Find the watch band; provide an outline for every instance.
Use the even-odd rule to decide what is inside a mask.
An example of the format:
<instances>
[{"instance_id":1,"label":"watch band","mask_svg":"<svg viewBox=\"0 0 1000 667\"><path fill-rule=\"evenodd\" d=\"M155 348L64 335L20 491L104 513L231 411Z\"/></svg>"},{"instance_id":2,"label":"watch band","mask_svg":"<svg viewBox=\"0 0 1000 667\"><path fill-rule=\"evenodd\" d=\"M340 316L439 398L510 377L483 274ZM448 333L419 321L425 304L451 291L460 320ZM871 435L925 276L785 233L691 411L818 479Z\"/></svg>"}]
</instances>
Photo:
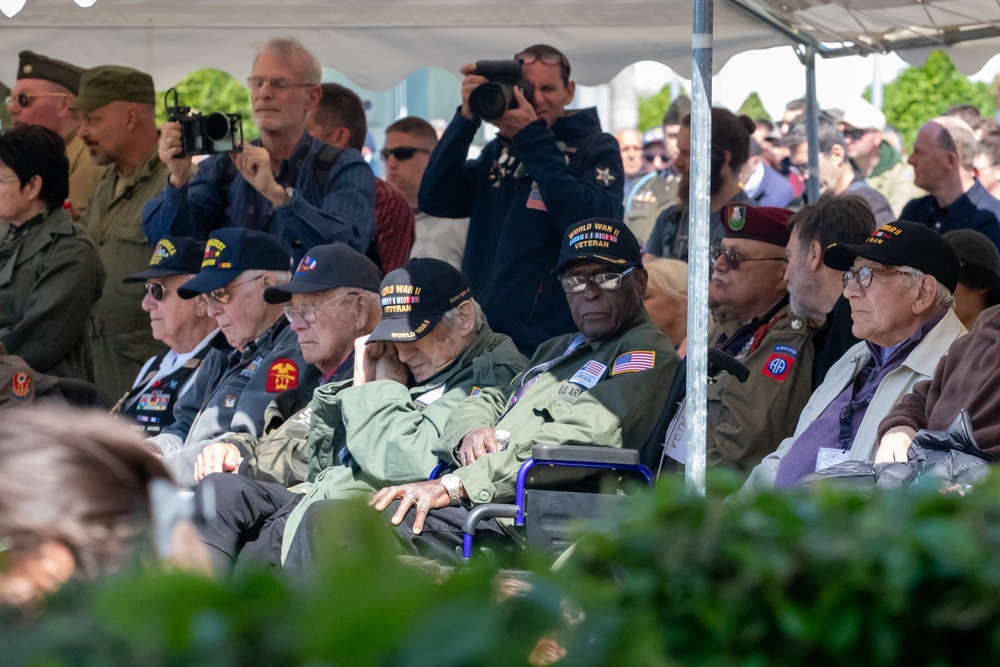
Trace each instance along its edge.
<instances>
[{"instance_id":1,"label":"watch band","mask_svg":"<svg viewBox=\"0 0 1000 667\"><path fill-rule=\"evenodd\" d=\"M458 506L462 503L461 488L461 480L455 475L451 473L441 476L440 480L447 492L449 497L451 506Z\"/></svg>"}]
</instances>

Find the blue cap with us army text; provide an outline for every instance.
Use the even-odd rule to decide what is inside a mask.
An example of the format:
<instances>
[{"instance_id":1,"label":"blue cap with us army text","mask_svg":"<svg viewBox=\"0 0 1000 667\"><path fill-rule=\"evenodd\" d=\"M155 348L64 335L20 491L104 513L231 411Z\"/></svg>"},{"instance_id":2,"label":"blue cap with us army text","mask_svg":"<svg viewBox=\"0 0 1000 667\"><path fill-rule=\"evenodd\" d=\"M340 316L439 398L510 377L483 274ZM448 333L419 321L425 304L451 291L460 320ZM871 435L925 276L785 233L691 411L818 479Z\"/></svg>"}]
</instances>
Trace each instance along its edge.
<instances>
[{"instance_id":1,"label":"blue cap with us army text","mask_svg":"<svg viewBox=\"0 0 1000 667\"><path fill-rule=\"evenodd\" d=\"M464 276L451 265L441 260L429 258L418 258L389 273L381 283L380 294L383 317L369 337L369 341L413 342L426 336L437 324L446 313L472 297L472 290Z\"/></svg>"},{"instance_id":2,"label":"blue cap with us army text","mask_svg":"<svg viewBox=\"0 0 1000 667\"><path fill-rule=\"evenodd\" d=\"M630 229L620 221L608 218L590 218L571 226L564 240L557 264L552 273L559 273L567 264L579 260L588 260L602 263L614 268L623 270L630 267L642 267L642 254L640 244Z\"/></svg>"}]
</instances>

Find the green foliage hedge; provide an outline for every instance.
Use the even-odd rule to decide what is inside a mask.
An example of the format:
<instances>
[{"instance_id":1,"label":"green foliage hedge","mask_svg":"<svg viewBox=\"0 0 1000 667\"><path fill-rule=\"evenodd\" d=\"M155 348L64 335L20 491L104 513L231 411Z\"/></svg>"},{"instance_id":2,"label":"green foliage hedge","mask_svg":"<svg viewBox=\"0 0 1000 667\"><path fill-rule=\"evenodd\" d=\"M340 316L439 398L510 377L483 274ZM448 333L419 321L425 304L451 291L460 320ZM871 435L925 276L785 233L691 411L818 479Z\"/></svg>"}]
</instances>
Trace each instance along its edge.
<instances>
[{"instance_id":1,"label":"green foliage hedge","mask_svg":"<svg viewBox=\"0 0 1000 667\"><path fill-rule=\"evenodd\" d=\"M223 585L176 573L136 573L87 587L75 586L51 599L43 616L24 619L7 615L0 630L0 661L5 665L522 665L541 636L554 638L567 652L560 665L810 666L839 665L986 665L1000 652L1000 485L993 479L965 496L928 491L861 493L825 488L723 501L737 486L732 477L711 478L708 500L688 496L678 481L668 481L630 503L618 519L594 524L564 567L554 572L541 563L531 564L530 585L522 595L498 596L496 571L484 558L440 581L426 571L401 562L382 518L360 508L332 539L362 545L355 553L335 553L308 584L290 583L266 574L244 577Z\"/></svg>"}]
</instances>

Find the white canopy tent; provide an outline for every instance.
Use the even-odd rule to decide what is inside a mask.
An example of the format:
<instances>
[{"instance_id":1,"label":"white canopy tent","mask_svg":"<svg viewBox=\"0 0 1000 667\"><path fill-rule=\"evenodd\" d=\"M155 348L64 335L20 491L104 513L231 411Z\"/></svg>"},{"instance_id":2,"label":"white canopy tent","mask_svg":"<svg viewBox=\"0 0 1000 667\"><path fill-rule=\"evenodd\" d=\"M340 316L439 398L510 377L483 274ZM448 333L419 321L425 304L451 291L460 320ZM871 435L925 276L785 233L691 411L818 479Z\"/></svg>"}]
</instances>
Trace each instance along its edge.
<instances>
[{"instance_id":1,"label":"white canopy tent","mask_svg":"<svg viewBox=\"0 0 1000 667\"><path fill-rule=\"evenodd\" d=\"M685 0L514 0L504 3L475 0L175 0L100 0L85 10L70 0L28 0L12 18L0 15L0 80L13 81L18 52L27 48L88 67L108 63L129 65L151 73L160 90L174 84L192 70L212 66L242 78L248 75L253 45L275 35L295 35L317 53L324 66L341 72L366 89L389 88L415 69L434 65L454 72L459 64L482 58L504 57L529 44L546 41L564 50L573 64L575 79L586 85L607 82L629 63L645 60L661 61L686 78L691 74L692 2ZM1000 49L1000 0L720 0L714 7L713 61L716 71L736 53L790 43L812 44L820 55L896 50L909 62L922 63L931 49L945 46L961 71L972 74ZM0 0L0 9L8 10L22 0Z\"/></svg>"}]
</instances>

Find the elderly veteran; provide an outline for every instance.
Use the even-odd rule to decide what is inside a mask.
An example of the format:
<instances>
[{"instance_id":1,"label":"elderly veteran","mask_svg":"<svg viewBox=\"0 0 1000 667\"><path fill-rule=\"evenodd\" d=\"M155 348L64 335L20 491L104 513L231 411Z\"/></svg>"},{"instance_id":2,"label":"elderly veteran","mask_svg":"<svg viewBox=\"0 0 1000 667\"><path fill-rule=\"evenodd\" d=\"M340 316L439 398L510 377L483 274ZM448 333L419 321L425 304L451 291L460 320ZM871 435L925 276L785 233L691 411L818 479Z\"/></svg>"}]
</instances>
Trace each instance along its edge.
<instances>
[{"instance_id":1,"label":"elderly veteran","mask_svg":"<svg viewBox=\"0 0 1000 667\"><path fill-rule=\"evenodd\" d=\"M643 303L647 280L638 241L621 221L594 217L569 228L555 268L579 332L553 339L540 346L524 371L509 387L484 390L480 396L466 400L453 415L437 448L439 455L462 466L437 480L383 488L371 499L377 510L391 509L391 520L412 550L424 555L447 559L455 557L454 547L462 543L462 525L469 505L512 500L518 471L535 444L572 443L612 447L639 446L650 436L661 411L679 359L670 340L647 316ZM498 445L495 428L509 432L509 442L504 449ZM493 520L481 530L500 535L503 529Z\"/></svg>"},{"instance_id":2,"label":"elderly veteran","mask_svg":"<svg viewBox=\"0 0 1000 667\"><path fill-rule=\"evenodd\" d=\"M145 291L141 306L149 315L153 337L169 346L168 352L150 358L139 373L130 390L123 395L110 412L130 421L135 428L150 435L154 435L174 422L173 408L178 398L192 387L199 368L212 348L209 343L218 332L217 324L207 311L207 304L201 299L182 299L176 291L199 272L204 252L204 244L192 238L166 237L158 242L146 270L123 278L124 283L143 282Z\"/></svg>"},{"instance_id":3,"label":"elderly veteran","mask_svg":"<svg viewBox=\"0 0 1000 667\"><path fill-rule=\"evenodd\" d=\"M795 424L812 391L811 378L813 360L812 333L805 318L791 312L784 276L787 261L785 248L790 234L787 225L791 212L784 209L730 205L723 209L724 239L711 250L714 261L710 294L718 306L714 311L716 323L708 333L709 344L734 356L750 369L750 377L742 384L724 371L717 374L708 388L707 443L707 463L749 471L783 438L791 434Z\"/></svg>"},{"instance_id":4,"label":"elderly veteran","mask_svg":"<svg viewBox=\"0 0 1000 667\"><path fill-rule=\"evenodd\" d=\"M164 456L164 460L179 482L193 485L194 462L203 447L230 433L250 433L256 436L262 432L265 409L272 399L287 389L315 387L319 376L303 359L292 330L279 307L266 302L262 294L268 287L289 281L290 258L276 239L268 234L243 228L227 228L215 232L206 243L203 262L199 274L178 288L179 297L187 299L200 297L220 327L225 340L215 340L192 389L179 399L174 409L175 423L149 440Z\"/></svg>"},{"instance_id":5,"label":"elderly veteran","mask_svg":"<svg viewBox=\"0 0 1000 667\"><path fill-rule=\"evenodd\" d=\"M940 358L965 330L952 308L952 294L959 276L959 260L946 240L922 224L900 221L882 226L862 244L832 244L822 257L827 267L843 272L843 294L849 301L854 321L852 332L862 340L835 363L802 412L793 435L786 439L753 470L744 489L792 485L805 475L845 460L871 460L876 449L878 423L915 384L929 378Z\"/></svg>"},{"instance_id":6,"label":"elderly veteran","mask_svg":"<svg viewBox=\"0 0 1000 667\"><path fill-rule=\"evenodd\" d=\"M318 368L322 375L319 385L352 379L355 365L354 347L356 339L371 333L381 316L378 293L383 274L371 260L342 242L314 247L303 257L291 281L264 290L264 300L273 304L291 304L284 307L284 313L297 337L303 359ZM265 413L265 433L259 437L249 433L235 433L203 449L195 464L195 479L200 480L212 472L238 472L251 478L291 486L306 480L309 460L307 442L312 412L312 388L298 387L279 394L268 406Z\"/></svg>"},{"instance_id":7,"label":"elderly veteran","mask_svg":"<svg viewBox=\"0 0 1000 667\"><path fill-rule=\"evenodd\" d=\"M382 319L367 340L360 339L356 353L356 369L352 381L330 383L316 390L311 404L312 417L307 448L310 453L309 484L296 491L309 491L304 498L281 485L254 481L238 475L209 475L195 493L200 493L210 482L222 520L203 527L203 540L210 546L218 569L223 571L242 553L243 561L277 565L284 527L291 511L325 498L366 497L383 485L426 479L437 463L434 450L455 407L465 399L498 386L507 386L526 363L509 337L495 333L489 328L465 278L443 260L415 259L387 275L381 286Z\"/></svg>"}]
</instances>

